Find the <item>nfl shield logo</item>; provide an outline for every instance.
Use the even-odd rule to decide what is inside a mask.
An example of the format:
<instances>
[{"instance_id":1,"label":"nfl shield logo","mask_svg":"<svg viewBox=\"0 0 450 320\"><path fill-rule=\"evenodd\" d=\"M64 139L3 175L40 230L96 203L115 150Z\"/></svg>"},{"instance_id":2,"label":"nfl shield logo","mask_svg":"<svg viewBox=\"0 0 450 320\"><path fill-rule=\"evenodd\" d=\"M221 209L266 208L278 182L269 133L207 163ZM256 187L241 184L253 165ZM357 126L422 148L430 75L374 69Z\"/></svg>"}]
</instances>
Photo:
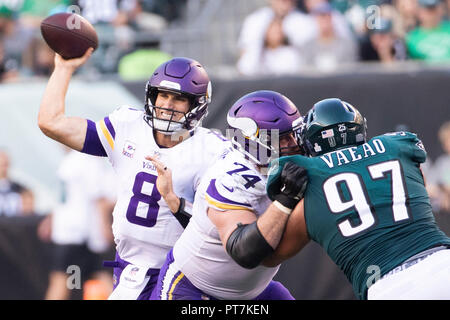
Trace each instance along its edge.
<instances>
[{"instance_id":1,"label":"nfl shield logo","mask_svg":"<svg viewBox=\"0 0 450 320\"><path fill-rule=\"evenodd\" d=\"M132 142L128 141L126 141L124 145L122 153L126 156L130 158L133 158L133 156L136 150L136 144Z\"/></svg>"},{"instance_id":2,"label":"nfl shield logo","mask_svg":"<svg viewBox=\"0 0 450 320\"><path fill-rule=\"evenodd\" d=\"M130 271L130 276L135 276L139 270L139 268L137 267L133 267Z\"/></svg>"}]
</instances>

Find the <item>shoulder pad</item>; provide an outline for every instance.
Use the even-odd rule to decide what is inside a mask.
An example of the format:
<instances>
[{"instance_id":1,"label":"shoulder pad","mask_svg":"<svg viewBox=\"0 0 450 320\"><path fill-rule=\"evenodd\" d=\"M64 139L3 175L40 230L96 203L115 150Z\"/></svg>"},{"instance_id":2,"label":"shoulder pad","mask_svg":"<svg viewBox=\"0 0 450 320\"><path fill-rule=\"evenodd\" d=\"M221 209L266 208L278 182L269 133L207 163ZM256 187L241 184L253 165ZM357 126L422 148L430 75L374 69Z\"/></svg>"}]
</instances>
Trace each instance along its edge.
<instances>
[{"instance_id":1,"label":"shoulder pad","mask_svg":"<svg viewBox=\"0 0 450 320\"><path fill-rule=\"evenodd\" d=\"M399 146L392 146L397 150L403 154L408 156L414 160L421 163L426 160L426 151L424 146L422 142L415 133L407 132L394 132L385 134L381 137L387 138L388 141L393 144L397 144Z\"/></svg>"},{"instance_id":2,"label":"shoulder pad","mask_svg":"<svg viewBox=\"0 0 450 320\"><path fill-rule=\"evenodd\" d=\"M127 106L121 106L117 108L109 115L110 120L114 123L122 122L126 122L134 120L139 117L141 117L144 111L139 109L134 108Z\"/></svg>"},{"instance_id":3,"label":"shoulder pad","mask_svg":"<svg viewBox=\"0 0 450 320\"><path fill-rule=\"evenodd\" d=\"M403 131L399 131L397 132L389 132L382 135L385 136L393 136L401 138L407 138L416 137L418 136L414 133Z\"/></svg>"},{"instance_id":4,"label":"shoulder pad","mask_svg":"<svg viewBox=\"0 0 450 320\"><path fill-rule=\"evenodd\" d=\"M384 137L393 141L403 142L410 143L414 143L420 141L420 140L415 133L400 131L401 132L396 132L386 133L380 137ZM377 138L375 137L370 140Z\"/></svg>"},{"instance_id":5,"label":"shoulder pad","mask_svg":"<svg viewBox=\"0 0 450 320\"><path fill-rule=\"evenodd\" d=\"M237 186L233 184L233 181L229 182L222 179L210 179L208 187L205 194L206 201L208 202L209 206L213 207L219 210L252 210L252 207L249 201L249 199Z\"/></svg>"},{"instance_id":6,"label":"shoulder pad","mask_svg":"<svg viewBox=\"0 0 450 320\"><path fill-rule=\"evenodd\" d=\"M252 204L254 199L265 196L265 179L248 163L244 161L237 162L243 158L238 157L228 157L225 159L221 160L215 165L211 169L214 173L210 181L206 195L206 199L211 206L224 210L231 209L243 209L252 210Z\"/></svg>"}]
</instances>

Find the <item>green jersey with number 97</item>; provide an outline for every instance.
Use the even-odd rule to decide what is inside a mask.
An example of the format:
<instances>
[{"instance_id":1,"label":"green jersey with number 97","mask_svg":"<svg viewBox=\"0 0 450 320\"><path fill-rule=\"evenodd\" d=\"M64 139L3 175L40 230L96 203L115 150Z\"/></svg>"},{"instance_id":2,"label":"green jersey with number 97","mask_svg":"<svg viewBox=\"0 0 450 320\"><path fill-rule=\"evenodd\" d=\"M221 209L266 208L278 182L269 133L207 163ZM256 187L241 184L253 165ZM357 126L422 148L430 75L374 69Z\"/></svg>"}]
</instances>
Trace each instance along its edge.
<instances>
[{"instance_id":1,"label":"green jersey with number 97","mask_svg":"<svg viewBox=\"0 0 450 320\"><path fill-rule=\"evenodd\" d=\"M309 181L304 201L305 220L309 237L321 245L330 257L341 269L352 284L356 297L365 300L368 287L382 276L414 255L438 244L450 244L450 240L436 225L420 168L420 164L426 160L426 153L421 142L414 133L399 132L375 137L365 144L335 151L316 157L292 156L279 158L278 166L273 162L267 186L268 195L272 198L273 190L279 187L279 177L284 163L291 161L307 169Z\"/></svg>"}]
</instances>

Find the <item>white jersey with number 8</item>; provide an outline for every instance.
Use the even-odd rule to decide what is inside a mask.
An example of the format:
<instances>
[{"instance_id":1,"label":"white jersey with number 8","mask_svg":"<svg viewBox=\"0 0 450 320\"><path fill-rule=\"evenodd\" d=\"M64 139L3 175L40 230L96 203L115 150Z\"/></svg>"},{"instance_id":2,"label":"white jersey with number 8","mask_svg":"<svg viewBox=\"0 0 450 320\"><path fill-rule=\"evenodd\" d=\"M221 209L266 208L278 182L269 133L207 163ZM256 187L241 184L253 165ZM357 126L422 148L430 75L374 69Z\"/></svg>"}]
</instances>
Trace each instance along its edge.
<instances>
[{"instance_id":1,"label":"white jersey with number 8","mask_svg":"<svg viewBox=\"0 0 450 320\"><path fill-rule=\"evenodd\" d=\"M120 258L136 265L148 268L160 268L165 260L166 255L184 230L169 209L156 187L157 172L151 161L146 160L145 156L157 156L172 172L174 192L188 201L193 203L195 193L201 177L205 170L230 146L229 142L212 131L204 128L197 128L192 136L186 140L171 148L160 148L154 140L153 130L144 119L144 111L121 106L102 120L96 123L97 133L111 163L116 172L118 180L118 198L113 214L113 230L117 252Z\"/></svg>"}]
</instances>

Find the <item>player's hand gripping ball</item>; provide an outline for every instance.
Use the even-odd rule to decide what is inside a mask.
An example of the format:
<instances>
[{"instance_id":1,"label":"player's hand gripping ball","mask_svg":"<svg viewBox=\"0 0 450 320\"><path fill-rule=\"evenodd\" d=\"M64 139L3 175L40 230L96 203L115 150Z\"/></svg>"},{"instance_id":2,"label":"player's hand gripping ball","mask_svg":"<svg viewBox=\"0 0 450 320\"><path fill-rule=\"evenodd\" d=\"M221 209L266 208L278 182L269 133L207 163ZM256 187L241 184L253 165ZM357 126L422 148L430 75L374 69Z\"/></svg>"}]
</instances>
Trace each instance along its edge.
<instances>
[{"instance_id":1,"label":"player's hand gripping ball","mask_svg":"<svg viewBox=\"0 0 450 320\"><path fill-rule=\"evenodd\" d=\"M98 44L98 37L95 29L90 22L78 14L66 13L58 13L48 17L41 22L41 32L44 39L50 48L67 60L68 59L77 58L83 56L87 49L91 47L97 50Z\"/></svg>"}]
</instances>

